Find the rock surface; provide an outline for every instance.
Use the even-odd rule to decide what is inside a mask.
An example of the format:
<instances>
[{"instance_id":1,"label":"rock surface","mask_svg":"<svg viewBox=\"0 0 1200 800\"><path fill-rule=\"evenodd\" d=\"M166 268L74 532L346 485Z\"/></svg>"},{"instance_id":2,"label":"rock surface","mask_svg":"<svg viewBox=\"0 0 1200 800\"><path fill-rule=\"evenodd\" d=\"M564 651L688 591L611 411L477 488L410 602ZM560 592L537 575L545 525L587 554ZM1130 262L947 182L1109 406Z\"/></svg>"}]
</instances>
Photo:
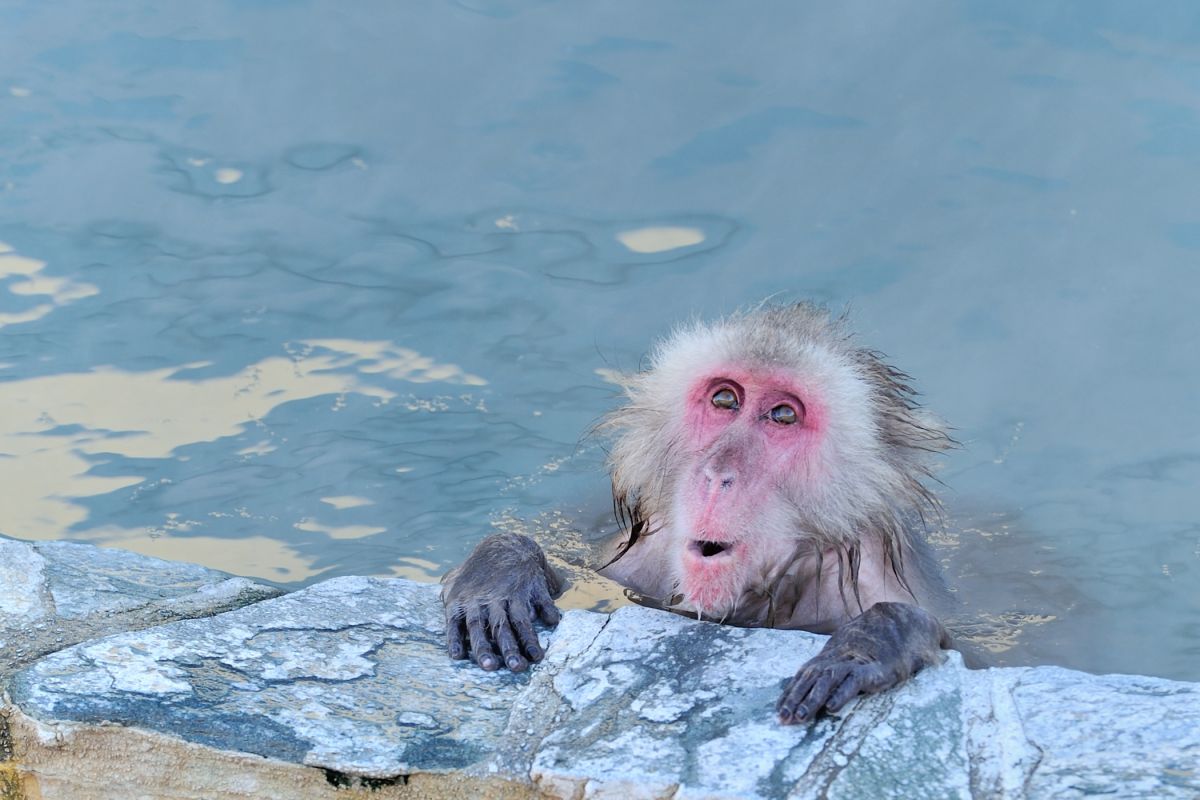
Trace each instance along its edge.
<instances>
[{"instance_id":1,"label":"rock surface","mask_svg":"<svg viewBox=\"0 0 1200 800\"><path fill-rule=\"evenodd\" d=\"M61 541L29 542L0 537L0 684L15 669L43 655L84 640L187 618L212 615L281 594L280 590L193 564L160 560L126 551Z\"/></svg>"},{"instance_id":2,"label":"rock surface","mask_svg":"<svg viewBox=\"0 0 1200 800\"><path fill-rule=\"evenodd\" d=\"M24 779L44 797L346 797L356 789L374 796L741 797L1069 797L1100 793L1128 797L1196 797L1200 792L1200 685L1131 676L1096 676L1055 668L965 671L956 655L894 692L858 701L843 714L808 727L781 727L774 721L773 704L784 679L821 646L824 638L806 633L721 627L635 606L609 615L569 611L554 633L543 633L548 659L526 674L490 673L445 659L438 587L396 580L343 578L207 619L188 620L84 643L48 656L13 677L7 711Z\"/></svg>"}]
</instances>

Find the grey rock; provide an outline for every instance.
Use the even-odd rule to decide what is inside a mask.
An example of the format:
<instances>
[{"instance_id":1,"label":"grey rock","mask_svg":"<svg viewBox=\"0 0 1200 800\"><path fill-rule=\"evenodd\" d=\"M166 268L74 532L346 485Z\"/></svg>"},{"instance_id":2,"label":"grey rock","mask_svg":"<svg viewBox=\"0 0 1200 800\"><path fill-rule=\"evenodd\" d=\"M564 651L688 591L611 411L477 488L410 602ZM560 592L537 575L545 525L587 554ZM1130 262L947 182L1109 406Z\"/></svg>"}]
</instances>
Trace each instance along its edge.
<instances>
[{"instance_id":1,"label":"grey rock","mask_svg":"<svg viewBox=\"0 0 1200 800\"><path fill-rule=\"evenodd\" d=\"M529 677L483 672L464 663L450 664L445 655L438 587L404 581L344 578L325 582L298 593L239 609L211 619L196 619L85 643L48 657L13 677L9 692L18 707L37 719L126 725L176 735L201 744L372 778L385 778L418 771L445 771L468 767L485 759L507 723L509 708Z\"/></svg>"},{"instance_id":2,"label":"grey rock","mask_svg":"<svg viewBox=\"0 0 1200 800\"><path fill-rule=\"evenodd\" d=\"M560 724L540 743L531 774L536 782L567 797L583 791L590 796L879 797L968 796L969 762L961 713L961 681L966 674L956 653L943 668L924 672L901 691L861 700L853 711L838 718L825 718L808 728L779 726L773 706L786 680L803 661L818 653L825 637L790 631L740 629L696 622L642 607L620 609L588 646L565 648L578 652L553 679L554 692L564 705Z\"/></svg>"},{"instance_id":3,"label":"grey rock","mask_svg":"<svg viewBox=\"0 0 1200 800\"><path fill-rule=\"evenodd\" d=\"M125 764L133 774L152 761L209 765L181 777L159 769L154 794L165 797L253 797L259 770L284 770L293 797L333 797L346 786L438 796L480 792L506 796L611 797L904 797L1081 797L1094 792L1126 797L1195 797L1200 795L1200 685L1131 676L1096 676L1055 668L966 671L956 653L893 693L860 699L841 714L806 727L780 727L772 706L785 679L821 647L824 637L798 632L723 627L634 606L607 615L568 611L556 631L542 633L548 659L525 674L489 673L445 657L438 587L402 581L344 577L208 619L188 620L84 643L42 659L13 677L9 707L16 740L45 796L84 796L85 777L70 774L91 756ZM189 748L186 757L154 755L151 736ZM431 775L473 781L464 785L420 783ZM104 733L103 748L85 736Z\"/></svg>"},{"instance_id":4,"label":"grey rock","mask_svg":"<svg viewBox=\"0 0 1200 800\"><path fill-rule=\"evenodd\" d=\"M192 564L165 561L121 550L67 542L27 542L0 537L0 686L11 671L43 655L81 641L121 631L148 627L179 619L215 614L280 594L280 590Z\"/></svg>"},{"instance_id":5,"label":"grey rock","mask_svg":"<svg viewBox=\"0 0 1200 800\"><path fill-rule=\"evenodd\" d=\"M1022 671L1013 682L1011 690L1028 740L1042 756L1027 780L1031 795L1048 797L1111 795L1126 797L1200 797L1200 686L1131 675L1092 676L1060 668L1049 667Z\"/></svg>"}]
</instances>

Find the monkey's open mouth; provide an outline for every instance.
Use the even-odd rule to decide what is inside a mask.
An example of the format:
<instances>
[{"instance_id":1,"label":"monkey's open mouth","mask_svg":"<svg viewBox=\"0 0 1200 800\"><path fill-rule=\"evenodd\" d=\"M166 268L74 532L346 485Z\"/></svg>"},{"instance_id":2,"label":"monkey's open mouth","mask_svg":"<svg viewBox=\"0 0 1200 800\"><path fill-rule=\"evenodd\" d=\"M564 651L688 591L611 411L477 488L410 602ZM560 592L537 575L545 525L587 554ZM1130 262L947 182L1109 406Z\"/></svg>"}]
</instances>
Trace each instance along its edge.
<instances>
[{"instance_id":1,"label":"monkey's open mouth","mask_svg":"<svg viewBox=\"0 0 1200 800\"><path fill-rule=\"evenodd\" d=\"M690 544L690 549L697 553L703 558L710 558L724 555L729 556L732 548L732 544L705 540L693 540Z\"/></svg>"}]
</instances>

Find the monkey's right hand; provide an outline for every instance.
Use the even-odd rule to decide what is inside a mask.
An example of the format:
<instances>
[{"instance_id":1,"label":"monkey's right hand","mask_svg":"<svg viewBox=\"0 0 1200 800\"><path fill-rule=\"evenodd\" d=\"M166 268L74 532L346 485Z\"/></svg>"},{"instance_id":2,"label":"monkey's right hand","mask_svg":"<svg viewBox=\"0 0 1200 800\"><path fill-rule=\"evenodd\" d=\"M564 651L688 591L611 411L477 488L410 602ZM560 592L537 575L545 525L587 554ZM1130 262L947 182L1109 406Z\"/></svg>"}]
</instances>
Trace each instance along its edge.
<instances>
[{"instance_id":1,"label":"monkey's right hand","mask_svg":"<svg viewBox=\"0 0 1200 800\"><path fill-rule=\"evenodd\" d=\"M540 661L544 654L533 625L535 616L551 627L558 623L561 616L552 599L562 592L562 581L548 563L540 547L526 535L499 533L488 537L478 545L465 562L444 576L441 596L445 611L447 647L451 659L464 659L470 656L483 670L494 671L502 665L497 649L505 665L514 672L525 671L530 663Z\"/></svg>"}]
</instances>

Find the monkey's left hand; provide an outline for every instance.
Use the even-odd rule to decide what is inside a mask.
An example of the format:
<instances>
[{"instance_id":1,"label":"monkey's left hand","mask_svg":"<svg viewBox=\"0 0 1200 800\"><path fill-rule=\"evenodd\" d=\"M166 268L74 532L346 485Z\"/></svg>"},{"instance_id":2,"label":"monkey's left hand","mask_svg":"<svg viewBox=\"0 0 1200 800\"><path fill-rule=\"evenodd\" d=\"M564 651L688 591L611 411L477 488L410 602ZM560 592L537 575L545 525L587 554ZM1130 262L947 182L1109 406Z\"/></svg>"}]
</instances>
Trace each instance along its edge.
<instances>
[{"instance_id":1,"label":"monkey's left hand","mask_svg":"<svg viewBox=\"0 0 1200 800\"><path fill-rule=\"evenodd\" d=\"M941 647L949 645L949 639L943 627L933 615L915 605L893 602L879 602L836 630L818 655L803 665L785 688L776 708L781 724L792 724L812 721L822 709L835 713L860 693L876 693L898 685L925 666L941 662Z\"/></svg>"}]
</instances>

